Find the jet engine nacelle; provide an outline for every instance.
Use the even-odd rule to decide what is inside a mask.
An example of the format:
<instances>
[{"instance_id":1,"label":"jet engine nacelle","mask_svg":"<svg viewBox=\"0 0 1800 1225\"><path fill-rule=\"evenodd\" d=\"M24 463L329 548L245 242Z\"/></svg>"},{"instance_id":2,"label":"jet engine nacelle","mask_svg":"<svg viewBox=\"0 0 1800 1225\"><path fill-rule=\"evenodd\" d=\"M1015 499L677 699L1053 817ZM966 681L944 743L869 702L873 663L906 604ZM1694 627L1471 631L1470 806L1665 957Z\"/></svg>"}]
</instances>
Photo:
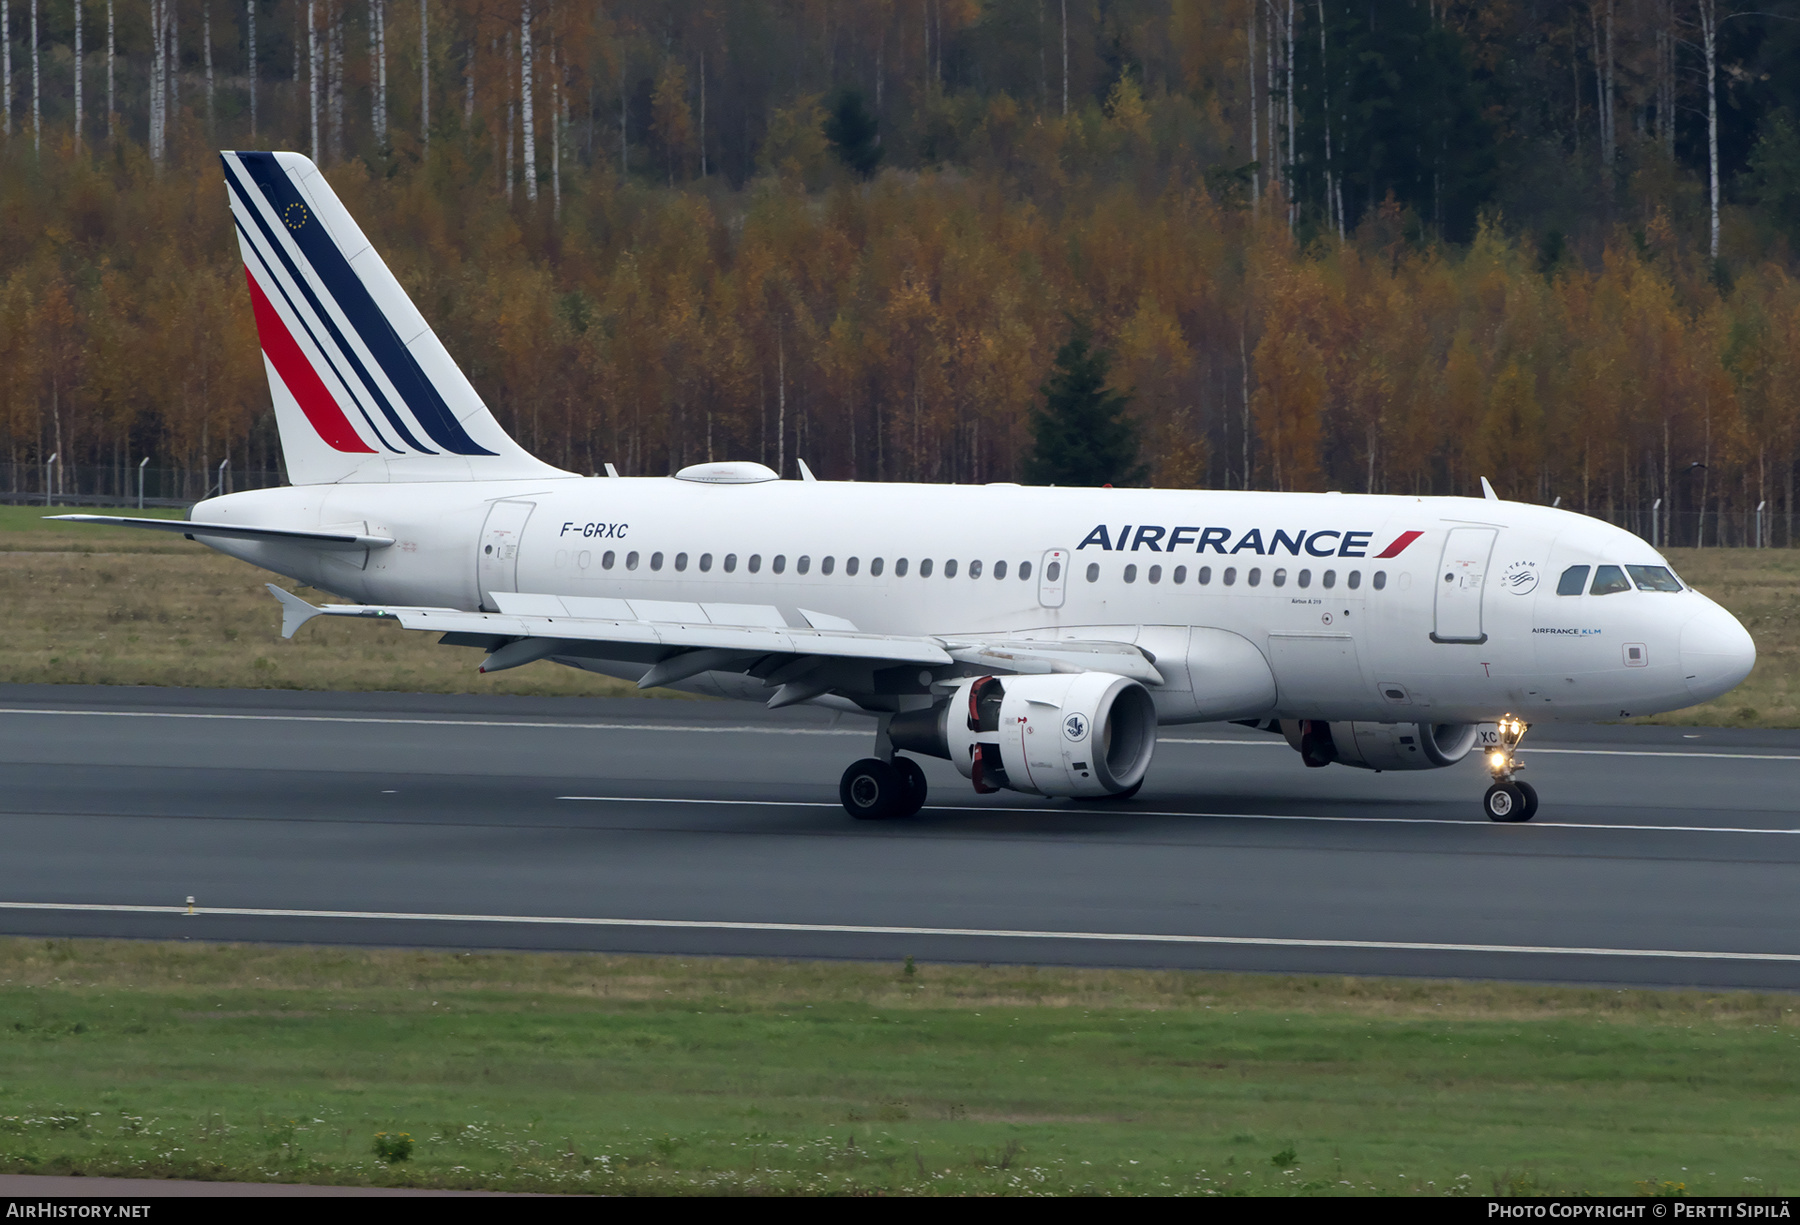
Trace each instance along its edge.
<instances>
[{"instance_id":1,"label":"jet engine nacelle","mask_svg":"<svg viewBox=\"0 0 1800 1225\"><path fill-rule=\"evenodd\" d=\"M1477 743L1481 724L1458 724L1351 722L1327 722L1311 720L1282 720L1281 731L1309 766L1336 763L1378 771L1436 769L1454 765L1468 755Z\"/></svg>"},{"instance_id":2,"label":"jet engine nacelle","mask_svg":"<svg viewBox=\"0 0 1800 1225\"><path fill-rule=\"evenodd\" d=\"M1155 749L1157 721L1153 699L1140 682L1109 672L972 678L958 684L945 703L895 716L888 733L895 748L949 759L980 793L1006 789L1047 796L1102 797L1134 789L1145 776Z\"/></svg>"}]
</instances>

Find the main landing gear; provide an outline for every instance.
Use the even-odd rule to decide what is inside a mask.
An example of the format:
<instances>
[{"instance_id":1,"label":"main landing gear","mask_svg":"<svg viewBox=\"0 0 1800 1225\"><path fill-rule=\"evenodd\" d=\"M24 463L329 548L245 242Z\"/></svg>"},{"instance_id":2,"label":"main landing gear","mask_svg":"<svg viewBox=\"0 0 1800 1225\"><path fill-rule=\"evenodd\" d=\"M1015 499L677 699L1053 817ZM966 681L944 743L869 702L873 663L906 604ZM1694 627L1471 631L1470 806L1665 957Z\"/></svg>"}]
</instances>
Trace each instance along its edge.
<instances>
[{"instance_id":1,"label":"main landing gear","mask_svg":"<svg viewBox=\"0 0 1800 1225\"><path fill-rule=\"evenodd\" d=\"M1528 729L1528 724L1508 714L1498 722L1500 742L1497 748L1488 751L1486 763L1494 781L1485 794L1483 802L1484 811L1490 820L1502 822L1523 822L1531 820L1538 810L1538 796L1531 784L1516 780L1515 773L1525 767L1513 754Z\"/></svg>"},{"instance_id":2,"label":"main landing gear","mask_svg":"<svg viewBox=\"0 0 1800 1225\"><path fill-rule=\"evenodd\" d=\"M910 758L895 755L890 763L874 757L857 760L845 771L840 782L840 799L851 816L864 821L908 817L919 811L927 797L927 783L923 770Z\"/></svg>"}]
</instances>

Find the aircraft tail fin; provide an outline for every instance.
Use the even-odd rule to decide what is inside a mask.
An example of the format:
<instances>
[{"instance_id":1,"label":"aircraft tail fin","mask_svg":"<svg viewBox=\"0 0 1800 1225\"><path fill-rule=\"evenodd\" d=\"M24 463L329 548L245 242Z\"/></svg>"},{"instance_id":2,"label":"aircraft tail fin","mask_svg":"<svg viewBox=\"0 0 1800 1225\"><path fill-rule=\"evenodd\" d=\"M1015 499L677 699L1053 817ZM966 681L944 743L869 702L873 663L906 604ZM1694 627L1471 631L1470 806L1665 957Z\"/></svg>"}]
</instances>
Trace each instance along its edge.
<instances>
[{"instance_id":1,"label":"aircraft tail fin","mask_svg":"<svg viewBox=\"0 0 1800 1225\"><path fill-rule=\"evenodd\" d=\"M222 152L221 156L289 476L294 484L542 478L571 476L531 456L506 434L312 161L296 152Z\"/></svg>"}]
</instances>

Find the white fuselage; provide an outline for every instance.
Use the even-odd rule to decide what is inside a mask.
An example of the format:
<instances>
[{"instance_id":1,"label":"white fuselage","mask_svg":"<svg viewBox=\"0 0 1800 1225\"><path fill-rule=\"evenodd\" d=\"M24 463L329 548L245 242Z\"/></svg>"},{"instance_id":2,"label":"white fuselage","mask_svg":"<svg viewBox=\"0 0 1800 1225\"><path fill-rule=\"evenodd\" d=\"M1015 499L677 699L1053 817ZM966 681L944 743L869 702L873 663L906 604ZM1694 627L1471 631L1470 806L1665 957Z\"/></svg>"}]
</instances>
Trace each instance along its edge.
<instances>
[{"instance_id":1,"label":"white fuselage","mask_svg":"<svg viewBox=\"0 0 1800 1225\"><path fill-rule=\"evenodd\" d=\"M1611 719L1679 708L1715 697L1743 680L1755 658L1749 637L1731 615L1694 590L1558 595L1559 577L1570 567L1668 565L1637 536L1583 515L1519 503L1466 498L777 481L718 486L668 478L569 478L528 481L313 485L226 495L195 507L195 520L267 527L347 530L396 540L391 548L332 554L299 544L209 540L212 547L357 602L492 609L495 591L775 606L797 626L819 613L870 633L1100 639L1135 643L1155 660L1167 683L1153 691L1161 721L1271 717L1390 722L1480 722L1510 711L1529 719ZM696 690L741 698L765 695L759 681L708 674L688 682ZM582 666L634 678L645 664L585 662ZM1247 641L1262 659L1219 647ZM1266 663L1273 685L1246 674Z\"/></svg>"}]
</instances>

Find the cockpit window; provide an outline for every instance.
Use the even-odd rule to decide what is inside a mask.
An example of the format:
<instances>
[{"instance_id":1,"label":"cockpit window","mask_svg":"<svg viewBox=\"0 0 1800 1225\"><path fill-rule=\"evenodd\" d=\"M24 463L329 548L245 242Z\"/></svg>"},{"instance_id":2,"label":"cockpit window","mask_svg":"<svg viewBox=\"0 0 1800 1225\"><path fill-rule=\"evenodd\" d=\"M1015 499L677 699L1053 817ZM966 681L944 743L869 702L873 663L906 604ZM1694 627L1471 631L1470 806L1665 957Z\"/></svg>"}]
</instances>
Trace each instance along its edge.
<instances>
[{"instance_id":1,"label":"cockpit window","mask_svg":"<svg viewBox=\"0 0 1800 1225\"><path fill-rule=\"evenodd\" d=\"M1557 594L1561 596L1577 596L1583 593L1591 567L1584 565L1570 566L1564 571L1558 583Z\"/></svg>"},{"instance_id":2,"label":"cockpit window","mask_svg":"<svg viewBox=\"0 0 1800 1225\"><path fill-rule=\"evenodd\" d=\"M1656 566L1630 565L1625 568L1639 590L1659 592L1678 592L1683 589L1681 584L1667 568Z\"/></svg>"},{"instance_id":3,"label":"cockpit window","mask_svg":"<svg viewBox=\"0 0 1800 1225\"><path fill-rule=\"evenodd\" d=\"M1603 565L1596 568L1595 576L1589 593L1595 595L1603 595L1629 591L1632 588L1621 567L1614 565Z\"/></svg>"}]
</instances>

